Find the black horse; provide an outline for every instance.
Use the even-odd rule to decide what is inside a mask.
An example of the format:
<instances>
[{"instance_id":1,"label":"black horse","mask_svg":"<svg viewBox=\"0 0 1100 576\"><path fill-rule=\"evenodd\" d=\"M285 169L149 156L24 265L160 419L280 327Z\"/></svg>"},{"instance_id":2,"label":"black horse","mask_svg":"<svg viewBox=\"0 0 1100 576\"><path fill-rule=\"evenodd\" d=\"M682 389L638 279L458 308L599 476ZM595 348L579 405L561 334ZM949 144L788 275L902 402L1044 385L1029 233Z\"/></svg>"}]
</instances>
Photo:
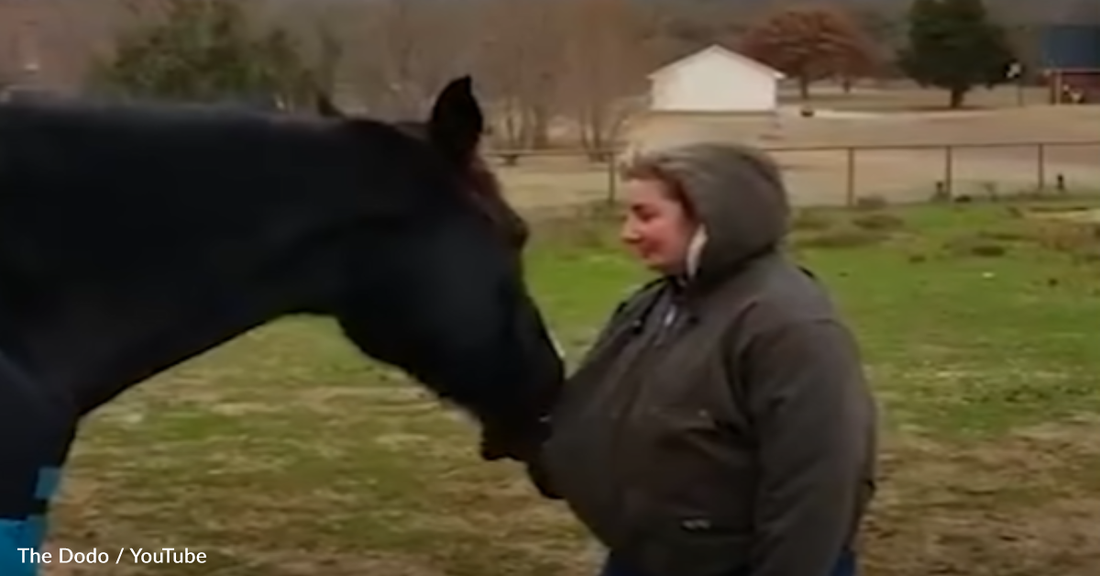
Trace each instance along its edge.
<instances>
[{"instance_id":1,"label":"black horse","mask_svg":"<svg viewBox=\"0 0 1100 576\"><path fill-rule=\"evenodd\" d=\"M523 280L521 253L526 231L477 153L484 122L468 76L452 81L439 95L429 118L415 129L344 115L327 103L320 118L222 107L150 105L117 106L82 103L8 103L0 110L0 575L35 574L18 548L38 548L49 499L81 418L139 382L283 315L302 313L334 316L345 334L364 354L402 369L440 396L473 414L481 424L486 458L528 459L539 442L540 421L555 398L563 373L561 360Z\"/></svg>"}]
</instances>

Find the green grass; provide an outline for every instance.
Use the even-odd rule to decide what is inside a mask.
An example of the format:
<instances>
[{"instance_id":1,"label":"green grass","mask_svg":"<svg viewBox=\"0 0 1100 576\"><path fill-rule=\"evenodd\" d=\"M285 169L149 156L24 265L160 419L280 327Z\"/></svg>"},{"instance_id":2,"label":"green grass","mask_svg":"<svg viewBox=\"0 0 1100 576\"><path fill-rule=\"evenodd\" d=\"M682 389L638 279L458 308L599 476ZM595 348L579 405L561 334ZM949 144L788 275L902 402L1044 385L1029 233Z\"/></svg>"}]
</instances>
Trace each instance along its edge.
<instances>
[{"instance_id":1,"label":"green grass","mask_svg":"<svg viewBox=\"0 0 1100 576\"><path fill-rule=\"evenodd\" d=\"M259 330L136 388L92 417L81 433L53 520L56 544L78 550L130 548L186 547L207 553L207 564L161 565L79 566L89 574L405 576L579 576L594 571L597 551L561 505L539 500L515 465L480 463L472 426L396 375L360 359L327 322L294 318ZM859 336L884 415L881 490L867 527L864 567L871 576L1094 574L1100 552L1100 444L1095 441L1100 428L1100 260L1092 259L1100 239L1011 215L1007 204L883 209L896 219L859 212L817 212L803 216L792 243L798 257L826 283ZM595 221L545 227L529 257L530 278L558 335L575 359L617 301L646 276L615 247L613 225ZM975 244L1005 249L1001 256L975 256Z\"/></svg>"}]
</instances>

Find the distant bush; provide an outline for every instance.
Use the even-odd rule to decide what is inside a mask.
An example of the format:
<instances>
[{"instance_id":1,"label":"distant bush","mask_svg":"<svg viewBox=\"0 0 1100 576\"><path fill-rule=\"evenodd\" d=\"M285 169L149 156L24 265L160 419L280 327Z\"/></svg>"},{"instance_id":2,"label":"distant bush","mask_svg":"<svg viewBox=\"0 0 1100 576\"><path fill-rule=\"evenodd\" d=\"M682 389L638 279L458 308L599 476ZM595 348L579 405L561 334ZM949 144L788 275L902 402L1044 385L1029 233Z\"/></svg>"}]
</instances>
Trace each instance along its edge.
<instances>
[{"instance_id":1,"label":"distant bush","mask_svg":"<svg viewBox=\"0 0 1100 576\"><path fill-rule=\"evenodd\" d=\"M615 243L613 224L618 223L618 215L615 208L604 202L599 202L577 206L551 209L544 212L529 215L527 219L531 224L534 237L539 241L561 242L573 246L584 248L604 247Z\"/></svg>"},{"instance_id":2,"label":"distant bush","mask_svg":"<svg viewBox=\"0 0 1100 576\"><path fill-rule=\"evenodd\" d=\"M1033 240L1039 245L1044 248L1056 251L1077 254L1094 251L1100 246L1100 223L1051 222L1035 227L1031 235Z\"/></svg>"},{"instance_id":3,"label":"distant bush","mask_svg":"<svg viewBox=\"0 0 1100 576\"><path fill-rule=\"evenodd\" d=\"M856 200L855 208L862 210L879 210L888 206L888 203L884 196L878 195L859 196Z\"/></svg>"},{"instance_id":4,"label":"distant bush","mask_svg":"<svg viewBox=\"0 0 1100 576\"><path fill-rule=\"evenodd\" d=\"M802 235L795 238L793 244L798 247L805 248L854 248L881 244L890 238L890 234L880 230L870 230L853 227L844 227L811 234Z\"/></svg>"},{"instance_id":5,"label":"distant bush","mask_svg":"<svg viewBox=\"0 0 1100 576\"><path fill-rule=\"evenodd\" d=\"M876 230L881 231L896 230L904 227L905 221L896 215L882 212L876 212L854 216L851 221L854 226L866 230Z\"/></svg>"},{"instance_id":6,"label":"distant bush","mask_svg":"<svg viewBox=\"0 0 1100 576\"><path fill-rule=\"evenodd\" d=\"M984 238L980 235L958 237L948 240L943 246L949 254L956 257L972 257L972 256L989 258L1000 257L1007 254L1008 248L1004 244Z\"/></svg>"},{"instance_id":7,"label":"distant bush","mask_svg":"<svg viewBox=\"0 0 1100 576\"><path fill-rule=\"evenodd\" d=\"M1013 230L982 230L977 233L983 239L1000 242L1017 242L1030 240L1030 236L1025 231Z\"/></svg>"},{"instance_id":8,"label":"distant bush","mask_svg":"<svg viewBox=\"0 0 1100 576\"><path fill-rule=\"evenodd\" d=\"M818 231L827 229L833 226L833 220L819 210L805 209L797 210L792 219L791 226L792 230L799 231Z\"/></svg>"}]
</instances>

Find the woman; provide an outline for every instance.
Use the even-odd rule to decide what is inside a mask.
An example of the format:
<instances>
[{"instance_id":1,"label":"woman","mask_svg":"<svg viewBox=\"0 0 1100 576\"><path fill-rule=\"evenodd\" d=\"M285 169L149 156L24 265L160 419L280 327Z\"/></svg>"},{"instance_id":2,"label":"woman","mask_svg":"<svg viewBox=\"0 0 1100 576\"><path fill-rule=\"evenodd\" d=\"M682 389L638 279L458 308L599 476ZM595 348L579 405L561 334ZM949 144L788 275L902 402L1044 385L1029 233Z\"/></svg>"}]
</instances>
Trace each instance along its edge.
<instances>
[{"instance_id":1,"label":"woman","mask_svg":"<svg viewBox=\"0 0 1100 576\"><path fill-rule=\"evenodd\" d=\"M781 252L790 212L778 167L766 156L741 146L705 142L639 156L625 172L628 209L621 240L659 277L622 303L570 381L552 417L552 430L539 465L531 471L541 489L563 498L582 522L611 550L602 574L606 576L848 576L857 572L851 550L860 520L872 495L877 409L863 377L857 345L820 284Z\"/></svg>"}]
</instances>

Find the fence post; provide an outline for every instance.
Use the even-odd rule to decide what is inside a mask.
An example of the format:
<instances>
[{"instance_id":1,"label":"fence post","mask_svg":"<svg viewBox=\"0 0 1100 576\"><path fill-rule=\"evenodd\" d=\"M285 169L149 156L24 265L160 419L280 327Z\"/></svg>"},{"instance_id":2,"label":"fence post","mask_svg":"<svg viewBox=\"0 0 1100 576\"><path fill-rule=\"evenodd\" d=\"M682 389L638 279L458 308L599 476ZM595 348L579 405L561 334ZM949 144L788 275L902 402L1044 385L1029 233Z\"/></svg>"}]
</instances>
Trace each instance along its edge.
<instances>
[{"instance_id":1,"label":"fence post","mask_svg":"<svg viewBox=\"0 0 1100 576\"><path fill-rule=\"evenodd\" d=\"M846 150L846 168L847 172L846 187L846 202L848 207L854 206L856 202L856 175L855 160L856 150L854 146L849 146Z\"/></svg>"},{"instance_id":2,"label":"fence post","mask_svg":"<svg viewBox=\"0 0 1100 576\"><path fill-rule=\"evenodd\" d=\"M617 193L617 156L613 153L609 155L607 162L607 175L608 181L607 198L606 198L608 206L611 207L615 205Z\"/></svg>"},{"instance_id":3,"label":"fence post","mask_svg":"<svg viewBox=\"0 0 1100 576\"><path fill-rule=\"evenodd\" d=\"M954 168L953 164L954 160L954 146L949 144L945 146L945 163L944 184L946 193L948 198L954 198L953 176Z\"/></svg>"},{"instance_id":4,"label":"fence post","mask_svg":"<svg viewBox=\"0 0 1100 576\"><path fill-rule=\"evenodd\" d=\"M1037 192L1041 194L1045 191L1045 144L1039 143L1037 146L1037 181L1038 187Z\"/></svg>"}]
</instances>

